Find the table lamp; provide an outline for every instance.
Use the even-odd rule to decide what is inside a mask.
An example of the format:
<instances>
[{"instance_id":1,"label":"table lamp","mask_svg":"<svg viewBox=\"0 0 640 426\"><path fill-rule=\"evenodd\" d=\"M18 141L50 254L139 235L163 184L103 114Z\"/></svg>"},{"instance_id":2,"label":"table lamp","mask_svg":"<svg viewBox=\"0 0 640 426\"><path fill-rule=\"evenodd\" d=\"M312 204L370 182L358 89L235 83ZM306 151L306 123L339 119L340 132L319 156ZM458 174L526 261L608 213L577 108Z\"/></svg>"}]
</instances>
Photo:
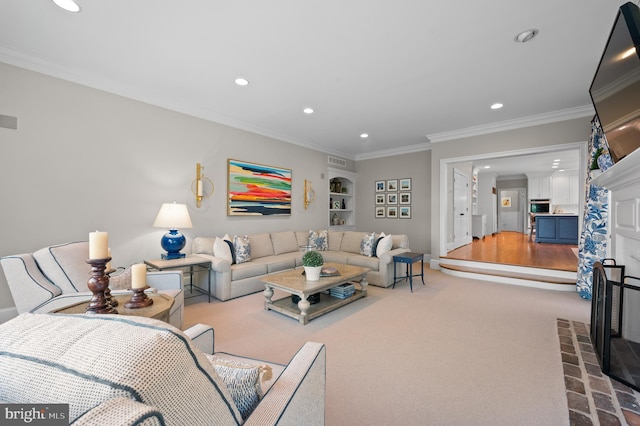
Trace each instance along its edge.
<instances>
[{"instance_id":1,"label":"table lamp","mask_svg":"<svg viewBox=\"0 0 640 426\"><path fill-rule=\"evenodd\" d=\"M164 235L161 240L161 246L167 253L162 255L162 259L171 259L184 258L185 254L179 252L183 249L186 243L186 238L178 230L178 228L192 228L192 223L187 208L186 204L178 204L174 203L164 203L161 208L153 224L154 227L168 228L169 232Z\"/></svg>"}]
</instances>

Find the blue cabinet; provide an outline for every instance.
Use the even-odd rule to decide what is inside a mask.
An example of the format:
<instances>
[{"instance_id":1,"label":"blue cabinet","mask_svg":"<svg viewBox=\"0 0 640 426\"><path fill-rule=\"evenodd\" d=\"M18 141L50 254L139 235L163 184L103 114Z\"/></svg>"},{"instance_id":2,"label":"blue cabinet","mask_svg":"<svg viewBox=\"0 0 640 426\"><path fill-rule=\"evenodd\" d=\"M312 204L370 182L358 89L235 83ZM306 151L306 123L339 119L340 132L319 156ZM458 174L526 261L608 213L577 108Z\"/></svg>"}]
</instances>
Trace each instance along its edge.
<instances>
[{"instance_id":1,"label":"blue cabinet","mask_svg":"<svg viewBox=\"0 0 640 426\"><path fill-rule=\"evenodd\" d=\"M535 219L536 223L536 242L541 243L578 244L578 216L572 215L567 216L561 215L536 215Z\"/></svg>"}]
</instances>

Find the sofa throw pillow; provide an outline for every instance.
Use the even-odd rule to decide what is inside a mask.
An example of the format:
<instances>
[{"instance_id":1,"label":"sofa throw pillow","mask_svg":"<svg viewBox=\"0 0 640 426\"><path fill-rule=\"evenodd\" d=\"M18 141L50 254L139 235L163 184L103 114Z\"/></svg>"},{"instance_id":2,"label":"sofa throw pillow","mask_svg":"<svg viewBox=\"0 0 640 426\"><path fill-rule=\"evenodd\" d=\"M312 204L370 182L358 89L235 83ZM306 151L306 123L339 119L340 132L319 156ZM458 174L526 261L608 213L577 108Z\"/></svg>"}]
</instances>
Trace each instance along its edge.
<instances>
[{"instance_id":1,"label":"sofa throw pillow","mask_svg":"<svg viewBox=\"0 0 640 426\"><path fill-rule=\"evenodd\" d=\"M263 396L263 392L261 386L261 380L269 380L271 375L271 368L267 365L254 365L224 358L217 355L213 355L205 354L218 374L226 385L231 396L243 419L246 420L259 403Z\"/></svg>"},{"instance_id":2,"label":"sofa throw pillow","mask_svg":"<svg viewBox=\"0 0 640 426\"><path fill-rule=\"evenodd\" d=\"M234 235L233 242L233 246L235 254L235 263L240 264L251 260L251 249L249 237L247 235L241 236Z\"/></svg>"},{"instance_id":3,"label":"sofa throw pillow","mask_svg":"<svg viewBox=\"0 0 640 426\"><path fill-rule=\"evenodd\" d=\"M328 231L324 230L317 232L310 230L309 233L309 245L315 250L328 250Z\"/></svg>"},{"instance_id":4,"label":"sofa throw pillow","mask_svg":"<svg viewBox=\"0 0 640 426\"><path fill-rule=\"evenodd\" d=\"M381 233L376 242L375 252L374 256L378 257L387 252L391 250L393 241L391 234L387 235Z\"/></svg>"},{"instance_id":5,"label":"sofa throw pillow","mask_svg":"<svg viewBox=\"0 0 640 426\"><path fill-rule=\"evenodd\" d=\"M222 238L216 237L214 243L213 248L214 256L224 259L233 264L234 263L234 253L233 244L230 240L228 235Z\"/></svg>"},{"instance_id":6,"label":"sofa throw pillow","mask_svg":"<svg viewBox=\"0 0 640 426\"><path fill-rule=\"evenodd\" d=\"M374 243L375 241L375 233L364 235L361 241L360 248L360 254L363 255L370 257L372 256Z\"/></svg>"}]
</instances>

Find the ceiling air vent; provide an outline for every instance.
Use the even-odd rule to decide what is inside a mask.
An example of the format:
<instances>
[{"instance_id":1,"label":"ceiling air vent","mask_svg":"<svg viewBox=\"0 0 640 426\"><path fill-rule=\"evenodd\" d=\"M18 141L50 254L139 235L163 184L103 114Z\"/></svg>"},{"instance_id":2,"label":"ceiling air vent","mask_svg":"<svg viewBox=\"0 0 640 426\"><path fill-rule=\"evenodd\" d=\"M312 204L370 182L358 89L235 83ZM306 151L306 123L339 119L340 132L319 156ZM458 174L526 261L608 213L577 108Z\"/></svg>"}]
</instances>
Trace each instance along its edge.
<instances>
[{"instance_id":1,"label":"ceiling air vent","mask_svg":"<svg viewBox=\"0 0 640 426\"><path fill-rule=\"evenodd\" d=\"M336 157L330 156L328 156L328 164L336 166L345 167L347 166L347 161L344 159Z\"/></svg>"}]
</instances>

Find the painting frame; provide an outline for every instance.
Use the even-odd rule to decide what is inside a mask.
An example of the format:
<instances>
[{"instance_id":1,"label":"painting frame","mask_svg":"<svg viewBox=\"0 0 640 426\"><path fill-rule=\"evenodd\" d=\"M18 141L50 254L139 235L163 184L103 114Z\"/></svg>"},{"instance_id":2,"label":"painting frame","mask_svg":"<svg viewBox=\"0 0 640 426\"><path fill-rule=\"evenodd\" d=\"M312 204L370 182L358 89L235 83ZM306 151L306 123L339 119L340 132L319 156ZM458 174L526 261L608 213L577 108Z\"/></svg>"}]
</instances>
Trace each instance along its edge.
<instances>
[{"instance_id":1,"label":"painting frame","mask_svg":"<svg viewBox=\"0 0 640 426\"><path fill-rule=\"evenodd\" d=\"M274 215L285 216L291 216L291 207L292 169L272 166L235 159L227 159L227 216L270 216Z\"/></svg>"},{"instance_id":2,"label":"painting frame","mask_svg":"<svg viewBox=\"0 0 640 426\"><path fill-rule=\"evenodd\" d=\"M404 178L399 180L399 190L402 191L411 191L411 178Z\"/></svg>"},{"instance_id":3,"label":"painting frame","mask_svg":"<svg viewBox=\"0 0 640 426\"><path fill-rule=\"evenodd\" d=\"M386 218L386 210L384 206L376 206L375 208L375 212L374 214L375 218Z\"/></svg>"},{"instance_id":4,"label":"painting frame","mask_svg":"<svg viewBox=\"0 0 640 426\"><path fill-rule=\"evenodd\" d=\"M385 194L376 194L375 197L375 204L378 205L384 205L385 203L386 197L385 199Z\"/></svg>"},{"instance_id":5,"label":"painting frame","mask_svg":"<svg viewBox=\"0 0 640 426\"><path fill-rule=\"evenodd\" d=\"M377 180L379 181L375 181L375 192L385 192L386 190L386 181L382 180Z\"/></svg>"},{"instance_id":6,"label":"painting frame","mask_svg":"<svg viewBox=\"0 0 640 426\"><path fill-rule=\"evenodd\" d=\"M409 206L400 206L399 209L398 217L401 219L410 219L411 217L411 207Z\"/></svg>"},{"instance_id":7,"label":"painting frame","mask_svg":"<svg viewBox=\"0 0 640 426\"><path fill-rule=\"evenodd\" d=\"M387 193L386 196L386 204L393 205L399 204L398 203L398 194L396 193Z\"/></svg>"},{"instance_id":8,"label":"painting frame","mask_svg":"<svg viewBox=\"0 0 640 426\"><path fill-rule=\"evenodd\" d=\"M387 191L390 192L397 192L398 190L398 179L390 179L386 181L387 187Z\"/></svg>"},{"instance_id":9,"label":"painting frame","mask_svg":"<svg viewBox=\"0 0 640 426\"><path fill-rule=\"evenodd\" d=\"M402 205L410 205L411 203L411 192L401 192L399 195L399 204Z\"/></svg>"},{"instance_id":10,"label":"painting frame","mask_svg":"<svg viewBox=\"0 0 640 426\"><path fill-rule=\"evenodd\" d=\"M396 206L387 206L387 211L386 213L388 218L394 219L398 217L398 207Z\"/></svg>"},{"instance_id":11,"label":"painting frame","mask_svg":"<svg viewBox=\"0 0 640 426\"><path fill-rule=\"evenodd\" d=\"M509 208L512 206L512 202L511 197L501 197L501 207L505 208Z\"/></svg>"}]
</instances>

